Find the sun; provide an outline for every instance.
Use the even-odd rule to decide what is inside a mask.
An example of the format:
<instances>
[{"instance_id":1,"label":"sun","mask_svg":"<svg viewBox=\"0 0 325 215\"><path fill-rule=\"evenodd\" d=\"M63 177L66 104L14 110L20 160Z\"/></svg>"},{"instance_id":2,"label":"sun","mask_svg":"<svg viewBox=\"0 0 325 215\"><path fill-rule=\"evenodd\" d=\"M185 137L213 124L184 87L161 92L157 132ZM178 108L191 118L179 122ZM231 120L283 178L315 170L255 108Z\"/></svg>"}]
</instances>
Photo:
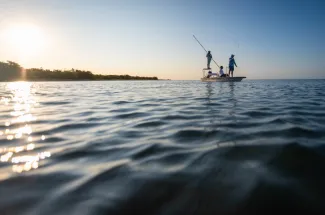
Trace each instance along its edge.
<instances>
[{"instance_id":1,"label":"sun","mask_svg":"<svg viewBox=\"0 0 325 215\"><path fill-rule=\"evenodd\" d=\"M23 57L34 56L38 54L42 51L43 51L45 44L45 37L40 27L37 26L32 24L24 24L20 25L16 25L10 26L7 30L7 39L11 49L15 53L22 56Z\"/></svg>"}]
</instances>

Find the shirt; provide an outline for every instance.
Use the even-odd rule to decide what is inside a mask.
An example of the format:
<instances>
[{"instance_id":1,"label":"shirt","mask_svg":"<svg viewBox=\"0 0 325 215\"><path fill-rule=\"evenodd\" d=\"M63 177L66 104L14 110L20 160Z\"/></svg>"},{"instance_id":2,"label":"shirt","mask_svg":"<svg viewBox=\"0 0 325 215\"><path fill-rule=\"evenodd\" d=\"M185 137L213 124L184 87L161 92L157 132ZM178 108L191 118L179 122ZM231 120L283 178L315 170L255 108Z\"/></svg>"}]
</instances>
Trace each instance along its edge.
<instances>
[{"instance_id":1,"label":"shirt","mask_svg":"<svg viewBox=\"0 0 325 215\"><path fill-rule=\"evenodd\" d=\"M234 67L235 64L237 66L234 58L229 58L229 67Z\"/></svg>"},{"instance_id":2,"label":"shirt","mask_svg":"<svg viewBox=\"0 0 325 215\"><path fill-rule=\"evenodd\" d=\"M223 75L224 75L223 69L220 69L219 74L220 72L220 76Z\"/></svg>"}]
</instances>

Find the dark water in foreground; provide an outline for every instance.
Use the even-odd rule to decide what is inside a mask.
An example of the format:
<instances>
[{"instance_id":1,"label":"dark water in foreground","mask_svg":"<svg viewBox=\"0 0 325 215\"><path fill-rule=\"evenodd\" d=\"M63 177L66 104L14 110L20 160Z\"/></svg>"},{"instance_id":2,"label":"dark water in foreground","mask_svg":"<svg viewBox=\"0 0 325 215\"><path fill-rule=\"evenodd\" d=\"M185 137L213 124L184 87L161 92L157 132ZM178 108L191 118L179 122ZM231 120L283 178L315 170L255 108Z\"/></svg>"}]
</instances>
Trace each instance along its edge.
<instances>
[{"instance_id":1,"label":"dark water in foreground","mask_svg":"<svg viewBox=\"0 0 325 215\"><path fill-rule=\"evenodd\" d=\"M325 214L325 80L262 81L245 81L236 83L203 83L196 81L81 82L21 83L0 83L0 103L0 214L49 214L105 214L109 215L132 214L150 215L155 214L268 214L284 212L311 214Z\"/></svg>"}]
</instances>

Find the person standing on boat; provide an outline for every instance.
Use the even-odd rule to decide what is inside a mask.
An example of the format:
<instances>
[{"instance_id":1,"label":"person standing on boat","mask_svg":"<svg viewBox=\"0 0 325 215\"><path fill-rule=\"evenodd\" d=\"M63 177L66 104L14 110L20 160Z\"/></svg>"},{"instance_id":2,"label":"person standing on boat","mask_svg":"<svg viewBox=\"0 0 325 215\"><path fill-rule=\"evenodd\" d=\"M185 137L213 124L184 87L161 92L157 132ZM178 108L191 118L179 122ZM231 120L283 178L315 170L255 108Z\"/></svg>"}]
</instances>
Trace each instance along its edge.
<instances>
[{"instance_id":1,"label":"person standing on boat","mask_svg":"<svg viewBox=\"0 0 325 215\"><path fill-rule=\"evenodd\" d=\"M212 55L210 51L209 50L206 56L207 58L207 68L210 69L210 65L212 57Z\"/></svg>"},{"instance_id":2,"label":"person standing on boat","mask_svg":"<svg viewBox=\"0 0 325 215\"><path fill-rule=\"evenodd\" d=\"M229 78L231 73L231 77L233 77L234 66L238 67L237 66L237 65L234 58L234 57L233 53L229 59Z\"/></svg>"}]
</instances>

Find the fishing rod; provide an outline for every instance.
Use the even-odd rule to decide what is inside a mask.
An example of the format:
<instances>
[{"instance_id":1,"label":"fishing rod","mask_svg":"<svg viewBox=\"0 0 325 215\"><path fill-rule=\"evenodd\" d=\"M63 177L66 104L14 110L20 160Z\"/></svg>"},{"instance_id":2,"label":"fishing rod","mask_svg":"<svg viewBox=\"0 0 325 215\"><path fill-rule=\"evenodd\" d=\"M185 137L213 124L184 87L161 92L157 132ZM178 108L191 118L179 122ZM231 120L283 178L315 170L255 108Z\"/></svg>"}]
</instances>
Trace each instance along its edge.
<instances>
[{"instance_id":1,"label":"fishing rod","mask_svg":"<svg viewBox=\"0 0 325 215\"><path fill-rule=\"evenodd\" d=\"M195 36L194 34L193 36L196 40L206 52L207 52L207 51L199 41ZM213 58L212 57L213 62L220 68L218 64L217 64Z\"/></svg>"}]
</instances>

